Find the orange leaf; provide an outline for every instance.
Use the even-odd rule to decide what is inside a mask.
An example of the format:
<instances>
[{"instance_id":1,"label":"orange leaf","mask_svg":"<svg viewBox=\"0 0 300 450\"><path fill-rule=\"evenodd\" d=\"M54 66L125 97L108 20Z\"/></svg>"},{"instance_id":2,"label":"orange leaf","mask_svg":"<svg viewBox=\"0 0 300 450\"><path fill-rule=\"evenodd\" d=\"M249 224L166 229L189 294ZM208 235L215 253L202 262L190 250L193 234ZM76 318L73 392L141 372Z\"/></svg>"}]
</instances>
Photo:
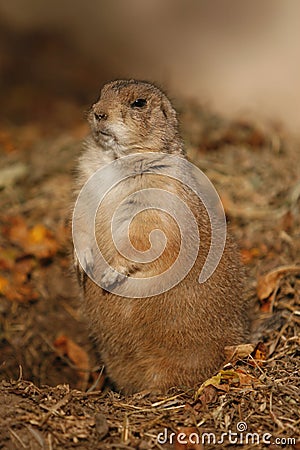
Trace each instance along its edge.
<instances>
[{"instance_id":1,"label":"orange leaf","mask_svg":"<svg viewBox=\"0 0 300 450\"><path fill-rule=\"evenodd\" d=\"M0 277L0 294L5 294L6 291L9 284L9 281L5 278L1 276Z\"/></svg>"},{"instance_id":2,"label":"orange leaf","mask_svg":"<svg viewBox=\"0 0 300 450\"><path fill-rule=\"evenodd\" d=\"M266 359L267 355L267 351L265 346L263 342L258 342L258 343L251 354L252 358L256 361L254 363L254 361L250 359L249 361L249 365L250 364L253 366L258 365L256 366L261 366Z\"/></svg>"},{"instance_id":3,"label":"orange leaf","mask_svg":"<svg viewBox=\"0 0 300 450\"><path fill-rule=\"evenodd\" d=\"M12 134L2 129L0 131L0 144L2 148L6 153L10 153L16 150L16 146L13 139Z\"/></svg>"},{"instance_id":4,"label":"orange leaf","mask_svg":"<svg viewBox=\"0 0 300 450\"><path fill-rule=\"evenodd\" d=\"M241 257L244 264L250 264L254 258L260 256L261 252L259 248L253 248L249 249L242 249L241 252Z\"/></svg>"},{"instance_id":5,"label":"orange leaf","mask_svg":"<svg viewBox=\"0 0 300 450\"><path fill-rule=\"evenodd\" d=\"M300 450L300 440L296 440L298 441L292 446L293 450Z\"/></svg>"},{"instance_id":6,"label":"orange leaf","mask_svg":"<svg viewBox=\"0 0 300 450\"><path fill-rule=\"evenodd\" d=\"M23 280L19 280L21 281L20 285L16 285L9 282L8 283L4 288L2 293L7 299L11 301L24 302L35 300L38 298L38 294L34 291L32 286L29 284L22 284Z\"/></svg>"},{"instance_id":7,"label":"orange leaf","mask_svg":"<svg viewBox=\"0 0 300 450\"><path fill-rule=\"evenodd\" d=\"M84 380L88 378L89 363L89 359L87 354L85 350L83 349L71 339L63 335L61 335L55 340L54 344L59 354L67 355L74 364L78 369L84 369L84 372L78 371L79 376Z\"/></svg>"},{"instance_id":8,"label":"orange leaf","mask_svg":"<svg viewBox=\"0 0 300 450\"><path fill-rule=\"evenodd\" d=\"M38 244L44 241L47 236L48 233L46 228L42 225L41 224L37 224L29 231L29 235L28 236L29 242L33 243L34 244Z\"/></svg>"},{"instance_id":9,"label":"orange leaf","mask_svg":"<svg viewBox=\"0 0 300 450\"><path fill-rule=\"evenodd\" d=\"M58 249L58 245L51 232L47 229L41 224L36 224L30 231L29 229L28 237L27 241L24 246L24 249L38 258L49 258L55 255Z\"/></svg>"},{"instance_id":10,"label":"orange leaf","mask_svg":"<svg viewBox=\"0 0 300 450\"><path fill-rule=\"evenodd\" d=\"M26 241L28 233L28 228L23 217L19 216L14 216L16 217L10 217L9 219L10 225L5 226L3 232L12 242L17 244L22 245L22 243Z\"/></svg>"},{"instance_id":11,"label":"orange leaf","mask_svg":"<svg viewBox=\"0 0 300 450\"><path fill-rule=\"evenodd\" d=\"M11 224L6 226L3 231L11 241L21 247L27 255L33 255L39 259L50 258L55 255L58 249L58 244L52 233L42 224L37 224L32 228L30 229L22 217L17 216L9 219Z\"/></svg>"},{"instance_id":12,"label":"orange leaf","mask_svg":"<svg viewBox=\"0 0 300 450\"><path fill-rule=\"evenodd\" d=\"M197 429L198 428L192 427L180 427L174 439L174 450L203 450L203 447L201 443L201 438Z\"/></svg>"},{"instance_id":13,"label":"orange leaf","mask_svg":"<svg viewBox=\"0 0 300 450\"><path fill-rule=\"evenodd\" d=\"M261 306L260 311L264 313L271 313L272 311L274 298L270 297L269 299L264 300L262 305Z\"/></svg>"}]
</instances>

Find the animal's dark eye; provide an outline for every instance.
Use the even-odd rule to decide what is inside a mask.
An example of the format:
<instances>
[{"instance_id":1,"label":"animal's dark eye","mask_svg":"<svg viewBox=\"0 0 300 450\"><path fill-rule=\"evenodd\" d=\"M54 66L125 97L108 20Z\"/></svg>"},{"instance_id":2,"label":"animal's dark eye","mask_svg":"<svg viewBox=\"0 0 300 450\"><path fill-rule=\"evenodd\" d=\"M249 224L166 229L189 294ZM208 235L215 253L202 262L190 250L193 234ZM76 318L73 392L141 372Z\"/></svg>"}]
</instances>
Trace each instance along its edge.
<instances>
[{"instance_id":1,"label":"animal's dark eye","mask_svg":"<svg viewBox=\"0 0 300 450\"><path fill-rule=\"evenodd\" d=\"M140 98L136 99L133 103L132 101L131 106L133 108L141 108L145 106L147 102L146 99Z\"/></svg>"}]
</instances>

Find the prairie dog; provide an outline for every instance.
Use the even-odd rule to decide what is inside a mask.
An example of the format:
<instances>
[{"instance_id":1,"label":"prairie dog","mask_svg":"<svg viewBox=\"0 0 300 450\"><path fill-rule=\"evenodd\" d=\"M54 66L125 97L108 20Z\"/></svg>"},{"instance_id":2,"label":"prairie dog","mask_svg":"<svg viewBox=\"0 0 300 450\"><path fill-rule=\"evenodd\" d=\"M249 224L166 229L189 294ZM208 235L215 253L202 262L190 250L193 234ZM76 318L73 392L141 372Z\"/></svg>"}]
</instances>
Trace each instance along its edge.
<instances>
[{"instance_id":1,"label":"prairie dog","mask_svg":"<svg viewBox=\"0 0 300 450\"><path fill-rule=\"evenodd\" d=\"M147 82L132 80L120 80L106 84L102 89L99 100L92 106L89 116L91 131L79 162L78 175L78 190L99 169L114 161L121 162L114 171L127 173L127 164L140 168L110 190L99 207L95 222L95 234L98 245L105 259L112 268L101 273L101 287L86 276L75 256L83 296L83 309L92 334L96 339L107 374L118 390L128 394L143 390L162 392L173 386L190 387L200 383L213 374L224 362L224 346L243 343L248 338L249 324L248 306L244 298L244 274L234 245L227 239L223 255L217 268L207 281L200 285L198 278L210 248L211 240L211 227L207 213L200 199L185 186L174 178L161 175L160 168L169 164L168 155L175 155L185 160L183 145L179 135L176 113L167 97L155 86ZM146 280L166 272L169 266L175 262L180 249L180 230L175 219L163 211L153 208L147 209L147 190L158 188L170 195L178 195L193 213L200 234L200 246L193 266L186 276L172 288L156 295L142 296L138 290L132 298L115 294L112 287L122 285L124 277ZM129 237L133 247L141 252L147 252L151 246L149 240L151 231L161 229L166 236L166 245L158 258L145 263L127 257L122 239L118 251L112 238L111 224L114 212L121 204L118 229L131 218ZM94 271L97 266L97 258L90 249L87 239L84 268L87 273ZM148 161L145 157L147 152L153 152L150 174ZM196 243L188 237L187 244L192 252ZM138 214L134 214L136 203L145 209ZM185 210L170 201L170 209ZM141 196L136 200L130 195L141 190ZM122 156L135 155L128 163ZM97 187L90 192L91 199L96 195ZM189 228L189 216L184 214L184 220ZM114 177L116 173L108 172L108 177ZM84 217L83 224L92 218ZM182 171L180 163L175 171Z\"/></svg>"}]
</instances>

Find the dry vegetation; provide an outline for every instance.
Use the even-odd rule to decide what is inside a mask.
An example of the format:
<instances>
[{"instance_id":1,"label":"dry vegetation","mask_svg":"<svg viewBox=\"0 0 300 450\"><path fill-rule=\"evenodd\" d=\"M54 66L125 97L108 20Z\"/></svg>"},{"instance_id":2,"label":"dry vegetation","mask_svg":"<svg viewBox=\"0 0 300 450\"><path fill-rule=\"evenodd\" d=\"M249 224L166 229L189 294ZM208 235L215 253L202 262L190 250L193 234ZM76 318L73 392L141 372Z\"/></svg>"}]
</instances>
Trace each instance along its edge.
<instances>
[{"instance_id":1,"label":"dry vegetation","mask_svg":"<svg viewBox=\"0 0 300 450\"><path fill-rule=\"evenodd\" d=\"M260 346L238 349L227 366L208 382L189 391L173 391L164 397L152 397L146 393L125 398L103 385L104 379L102 368L97 366L97 356L79 312L78 294L70 268L70 230L69 223L72 174L87 129L81 117L82 106L53 90L37 92L34 85L26 84L16 90L9 82L9 75L14 69L13 63L7 62L7 90L1 94L3 104L9 105L7 119L0 126L0 211L0 344L1 348L0 421L0 449L145 449L157 448L194 449L237 448L226 436L223 444L164 444L157 442L157 435L167 428L169 434L181 431L187 434L213 432L219 440L223 432L236 432L241 422L247 423L247 432L260 434L261 443L243 442L238 448L251 449L300 449L299 375L300 283L300 222L299 218L300 178L299 139L288 135L279 125L256 123L253 119L240 117L236 120L228 121L194 104L179 102L183 132L190 157L210 178L221 195L232 231L239 243L243 260L249 271L248 292L263 318L272 317L260 334ZM270 444L262 442L263 433L271 433ZM76 79L76 84L81 86L82 80Z\"/></svg>"}]
</instances>

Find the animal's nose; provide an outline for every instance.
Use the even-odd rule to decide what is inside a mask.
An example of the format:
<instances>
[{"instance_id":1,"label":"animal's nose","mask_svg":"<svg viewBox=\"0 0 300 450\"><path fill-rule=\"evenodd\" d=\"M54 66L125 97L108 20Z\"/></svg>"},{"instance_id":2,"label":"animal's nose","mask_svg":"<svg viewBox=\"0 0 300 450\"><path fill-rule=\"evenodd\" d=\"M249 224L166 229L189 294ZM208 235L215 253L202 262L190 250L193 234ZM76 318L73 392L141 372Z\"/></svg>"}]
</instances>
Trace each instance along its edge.
<instances>
[{"instance_id":1,"label":"animal's nose","mask_svg":"<svg viewBox=\"0 0 300 450\"><path fill-rule=\"evenodd\" d=\"M102 112L98 113L94 112L94 116L97 121L106 120L108 116L107 115L106 113Z\"/></svg>"}]
</instances>

